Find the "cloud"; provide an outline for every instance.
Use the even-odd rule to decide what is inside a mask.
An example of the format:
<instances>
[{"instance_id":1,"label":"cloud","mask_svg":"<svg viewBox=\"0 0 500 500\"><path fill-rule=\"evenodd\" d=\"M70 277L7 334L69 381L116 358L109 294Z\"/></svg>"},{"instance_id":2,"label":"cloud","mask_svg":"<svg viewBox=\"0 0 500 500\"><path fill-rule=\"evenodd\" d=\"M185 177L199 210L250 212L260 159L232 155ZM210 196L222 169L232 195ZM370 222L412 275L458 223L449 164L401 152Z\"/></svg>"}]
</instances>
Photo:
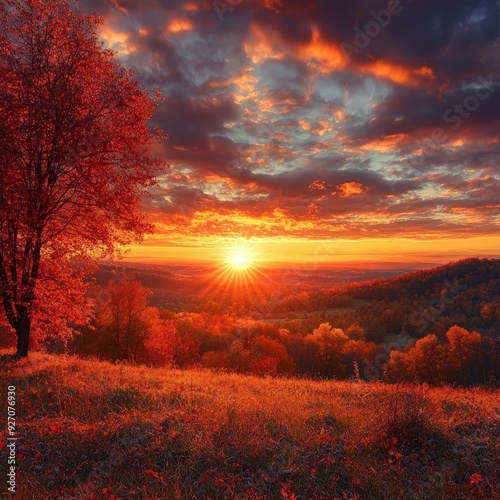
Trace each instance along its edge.
<instances>
[{"instance_id":1,"label":"cloud","mask_svg":"<svg viewBox=\"0 0 500 500\"><path fill-rule=\"evenodd\" d=\"M357 182L349 182L347 183L340 184L337 188L336 194L341 198L347 198L354 195L358 195L364 193L368 188Z\"/></svg>"},{"instance_id":2,"label":"cloud","mask_svg":"<svg viewBox=\"0 0 500 500\"><path fill-rule=\"evenodd\" d=\"M150 91L158 85L165 97L152 122L170 136L160 150L172 167L150 199L143 202L160 230L184 237L192 231L207 237L254 230L265 237L287 233L296 238L367 237L393 237L403 234L423 235L498 234L499 209L496 198L500 185L500 142L497 131L500 124L500 13L497 0L400 0L400 9L360 50L354 38L388 6L387 0L341 2L329 0L246 0L226 11L222 23L210 0L123 0L104 2L81 0L82 10L97 10L105 18L101 33L116 50L122 63L139 71L137 77ZM348 57L342 45L347 43L358 49ZM484 97L489 87L487 99L473 100L479 89Z\"/></svg>"}]
</instances>

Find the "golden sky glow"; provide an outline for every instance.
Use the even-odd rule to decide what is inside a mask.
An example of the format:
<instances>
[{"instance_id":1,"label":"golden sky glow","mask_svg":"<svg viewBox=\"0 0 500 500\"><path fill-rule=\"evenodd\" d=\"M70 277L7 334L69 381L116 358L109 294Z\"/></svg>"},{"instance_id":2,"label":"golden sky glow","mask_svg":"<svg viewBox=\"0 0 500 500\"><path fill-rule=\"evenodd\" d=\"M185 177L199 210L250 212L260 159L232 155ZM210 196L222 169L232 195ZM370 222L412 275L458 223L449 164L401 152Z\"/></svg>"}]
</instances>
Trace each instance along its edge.
<instances>
[{"instance_id":1,"label":"golden sky glow","mask_svg":"<svg viewBox=\"0 0 500 500\"><path fill-rule=\"evenodd\" d=\"M352 263L357 261L368 262L399 263L445 263L472 255L487 256L498 256L498 237L478 237L473 238L439 239L423 239L419 240L400 238L349 240L321 240L317 241L294 239L289 241L285 238L273 240L262 240L254 243L254 249L260 255L255 255L252 260L256 265L263 264L269 265L290 263L304 265L312 268L319 266ZM226 245L228 249L235 242L228 240L212 241L208 240L184 246L172 244L163 246L145 245L132 246L126 256L126 261L167 262L195 262L204 264L224 261L223 255L228 252L220 249ZM179 255L189 255L188 259L180 259Z\"/></svg>"}]
</instances>

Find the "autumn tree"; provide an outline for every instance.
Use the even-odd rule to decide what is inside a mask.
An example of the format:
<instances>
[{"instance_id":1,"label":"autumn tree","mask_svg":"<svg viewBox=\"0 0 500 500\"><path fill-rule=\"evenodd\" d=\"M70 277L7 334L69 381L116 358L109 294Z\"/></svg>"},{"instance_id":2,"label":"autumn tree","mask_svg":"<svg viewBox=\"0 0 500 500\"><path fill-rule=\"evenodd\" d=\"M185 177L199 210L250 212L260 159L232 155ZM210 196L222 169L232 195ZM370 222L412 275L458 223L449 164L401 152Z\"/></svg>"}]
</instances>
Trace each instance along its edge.
<instances>
[{"instance_id":1,"label":"autumn tree","mask_svg":"<svg viewBox=\"0 0 500 500\"><path fill-rule=\"evenodd\" d=\"M402 352L397 350L393 350L390 354L389 362L385 365L384 370L384 376L387 381L393 383L404 381L406 382L411 380L409 356L408 352Z\"/></svg>"},{"instance_id":2,"label":"autumn tree","mask_svg":"<svg viewBox=\"0 0 500 500\"><path fill-rule=\"evenodd\" d=\"M257 359L272 359L276 360L275 372L278 374L289 375L295 373L296 368L295 363L283 344L275 340L268 338L263 335L260 335L252 340L251 344L254 355Z\"/></svg>"},{"instance_id":3,"label":"autumn tree","mask_svg":"<svg viewBox=\"0 0 500 500\"><path fill-rule=\"evenodd\" d=\"M139 353L138 360L141 363L156 366L163 366L168 365L172 366L175 364L174 355L177 340L180 335L173 321L163 319L159 319L159 315L156 308L152 308L158 315L153 328L149 332L149 334L145 340L144 345L144 349ZM151 315L147 314L146 320L151 320Z\"/></svg>"},{"instance_id":4,"label":"autumn tree","mask_svg":"<svg viewBox=\"0 0 500 500\"><path fill-rule=\"evenodd\" d=\"M365 340L365 330L360 326L356 324L353 324L349 326L345 333L350 340L358 341L362 341Z\"/></svg>"},{"instance_id":5,"label":"autumn tree","mask_svg":"<svg viewBox=\"0 0 500 500\"><path fill-rule=\"evenodd\" d=\"M145 347L138 361L149 364L162 365L169 365L184 368L192 366L200 360L200 342L190 332L180 331L172 320L161 319L157 327L151 330L145 343Z\"/></svg>"},{"instance_id":6,"label":"autumn tree","mask_svg":"<svg viewBox=\"0 0 500 500\"><path fill-rule=\"evenodd\" d=\"M301 375L315 376L317 373L316 364L319 348L316 342L311 339L311 334L307 338L300 334L301 333L292 334L287 329L281 328L279 331L279 337L280 341L285 347L287 351L291 356L296 366L296 372Z\"/></svg>"},{"instance_id":7,"label":"autumn tree","mask_svg":"<svg viewBox=\"0 0 500 500\"><path fill-rule=\"evenodd\" d=\"M474 372L477 368L479 358L481 349L481 335L477 332L470 332L456 325L447 330L446 336L449 343L447 355L449 361L452 378L463 384L469 383L473 380Z\"/></svg>"},{"instance_id":8,"label":"autumn tree","mask_svg":"<svg viewBox=\"0 0 500 500\"><path fill-rule=\"evenodd\" d=\"M437 336L433 334L429 334L416 342L414 346L408 351L408 366L409 372L414 381L420 383L427 383L431 385L436 385L441 379L441 372L444 361L443 347L439 342Z\"/></svg>"},{"instance_id":9,"label":"autumn tree","mask_svg":"<svg viewBox=\"0 0 500 500\"><path fill-rule=\"evenodd\" d=\"M159 327L159 317L157 309L147 306L147 296L152 292L142 286L139 281L126 279L110 281L104 290L102 295L97 304L98 323L101 328L105 328L110 337L114 352L112 356L116 359L126 359L136 362L141 353L145 350L145 344Z\"/></svg>"},{"instance_id":10,"label":"autumn tree","mask_svg":"<svg viewBox=\"0 0 500 500\"><path fill-rule=\"evenodd\" d=\"M342 362L342 358L348 338L341 329L331 327L330 323L323 323L308 337L318 345L318 366L320 375L326 377L341 377L345 376L345 366Z\"/></svg>"},{"instance_id":11,"label":"autumn tree","mask_svg":"<svg viewBox=\"0 0 500 500\"><path fill-rule=\"evenodd\" d=\"M178 332L176 336L173 338L172 347L172 355L175 366L182 368L191 367L199 361L200 357L200 343L192 334L188 333Z\"/></svg>"},{"instance_id":12,"label":"autumn tree","mask_svg":"<svg viewBox=\"0 0 500 500\"><path fill-rule=\"evenodd\" d=\"M6 318L17 335L17 354L25 357L28 353L32 329L39 321L47 301L59 307L58 315L62 323L81 320L87 314L78 305L83 302L81 292L68 303L65 291L72 289L97 259L113 254L122 245L139 238L149 228L140 213L140 199L155 182L155 174L164 164L152 157L153 141L161 136L146 125L154 110L154 102L133 78L133 73L120 67L113 52L105 48L96 31L101 21L97 15L85 15L71 9L69 0L7 0L0 4L0 72L2 84L0 88L0 291Z\"/></svg>"},{"instance_id":13,"label":"autumn tree","mask_svg":"<svg viewBox=\"0 0 500 500\"><path fill-rule=\"evenodd\" d=\"M446 333L447 342L441 344L436 335L430 334L419 340L412 346L407 347L404 352L393 352L385 371L386 379L392 382L406 380L434 385L443 382L465 384L470 384L479 380L486 383L489 376L494 376L495 352L487 353L483 347L483 339L478 332L469 333L466 329L454 325ZM480 367L484 368L482 373Z\"/></svg>"},{"instance_id":14,"label":"autumn tree","mask_svg":"<svg viewBox=\"0 0 500 500\"><path fill-rule=\"evenodd\" d=\"M363 374L365 371L365 366L369 363L371 363L374 356L378 349L376 344L362 340L349 340L346 344L343 353L343 360L347 370L347 374L349 377L356 376L356 372ZM357 364L357 371L355 367Z\"/></svg>"}]
</instances>

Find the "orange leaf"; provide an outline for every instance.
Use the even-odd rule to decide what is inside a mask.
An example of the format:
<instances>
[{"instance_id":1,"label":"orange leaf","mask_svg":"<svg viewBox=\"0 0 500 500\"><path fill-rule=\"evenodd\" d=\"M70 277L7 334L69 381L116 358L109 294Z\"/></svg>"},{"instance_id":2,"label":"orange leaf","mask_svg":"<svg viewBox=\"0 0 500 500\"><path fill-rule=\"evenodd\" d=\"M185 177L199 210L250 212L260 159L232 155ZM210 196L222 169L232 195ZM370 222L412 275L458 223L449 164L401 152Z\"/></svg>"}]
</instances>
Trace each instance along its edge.
<instances>
[{"instance_id":1,"label":"orange leaf","mask_svg":"<svg viewBox=\"0 0 500 500\"><path fill-rule=\"evenodd\" d=\"M483 478L480 474L476 473L472 475L470 479L470 483L471 485L475 485L481 483L483 479Z\"/></svg>"}]
</instances>

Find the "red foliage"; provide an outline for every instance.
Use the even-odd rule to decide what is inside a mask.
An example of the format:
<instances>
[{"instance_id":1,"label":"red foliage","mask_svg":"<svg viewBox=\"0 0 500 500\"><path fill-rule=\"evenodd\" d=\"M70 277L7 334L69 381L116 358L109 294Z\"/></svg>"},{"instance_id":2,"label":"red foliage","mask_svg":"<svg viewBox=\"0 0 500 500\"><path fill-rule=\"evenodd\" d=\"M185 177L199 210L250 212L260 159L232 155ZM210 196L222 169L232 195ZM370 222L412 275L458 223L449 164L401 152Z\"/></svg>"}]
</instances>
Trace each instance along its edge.
<instances>
[{"instance_id":1,"label":"red foliage","mask_svg":"<svg viewBox=\"0 0 500 500\"><path fill-rule=\"evenodd\" d=\"M67 0L19 0L0 7L0 73L3 77L0 92L0 112L2 124L0 139L0 286L7 319L18 335L18 354L27 356L32 320L40 310L35 301L43 295L42 290L67 289L74 286L77 274L53 269L50 263L57 263L56 267L78 265L80 270L96 259L114 253L118 245L135 239L148 229L140 214L140 198L154 182L155 171L163 164L151 158L153 135L147 125L154 110L154 103L133 79L133 73L119 67L113 52L104 49L97 30L100 20L97 16L75 13ZM70 309L67 303L57 303L58 294L52 300L64 314Z\"/></svg>"},{"instance_id":2,"label":"red foliage","mask_svg":"<svg viewBox=\"0 0 500 500\"><path fill-rule=\"evenodd\" d=\"M253 359L250 365L250 369L251 373L257 375L261 376L268 375L275 376L278 372L278 359L269 356Z\"/></svg>"},{"instance_id":3,"label":"red foliage","mask_svg":"<svg viewBox=\"0 0 500 500\"><path fill-rule=\"evenodd\" d=\"M293 360L283 345L279 342L259 334L252 342L252 348L257 358L256 362L260 360L262 365L262 360L268 360L264 365L269 367L271 359L276 361L276 368L275 366L276 373L285 374L290 374L294 373L296 368ZM250 371L254 372L253 367Z\"/></svg>"}]
</instances>

